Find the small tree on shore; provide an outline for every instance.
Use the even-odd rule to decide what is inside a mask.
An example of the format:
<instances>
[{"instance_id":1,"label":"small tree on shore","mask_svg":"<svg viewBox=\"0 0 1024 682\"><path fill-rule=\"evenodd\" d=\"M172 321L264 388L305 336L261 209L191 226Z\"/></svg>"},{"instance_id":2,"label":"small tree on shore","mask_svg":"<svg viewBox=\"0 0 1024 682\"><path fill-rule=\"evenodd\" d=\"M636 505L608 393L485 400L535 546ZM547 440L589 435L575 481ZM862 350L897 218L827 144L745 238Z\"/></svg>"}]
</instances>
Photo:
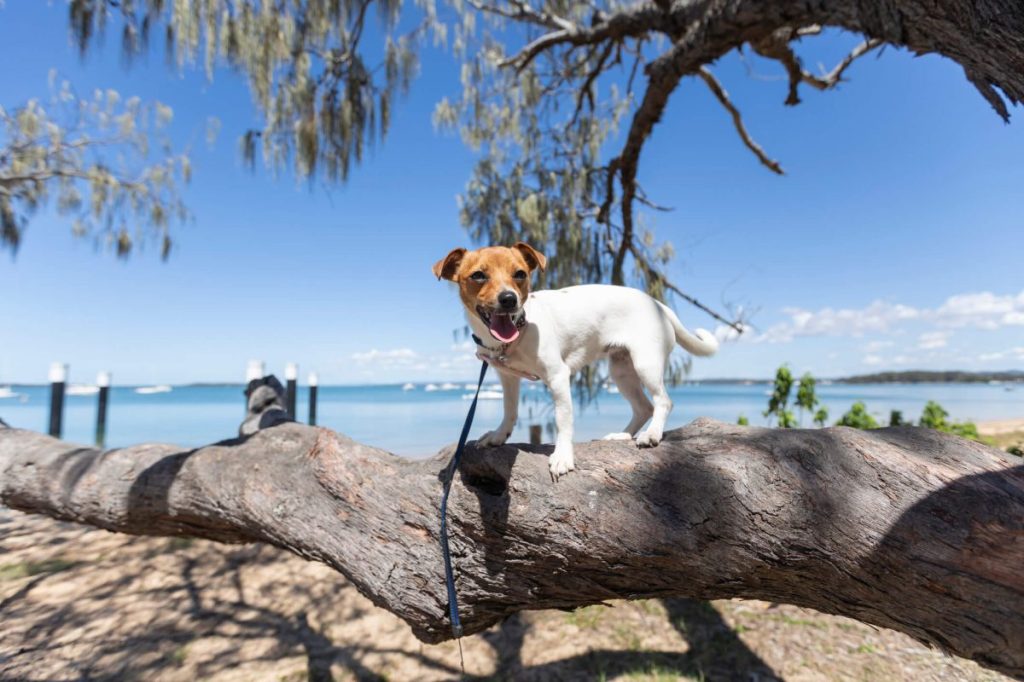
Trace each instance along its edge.
<instances>
[{"instance_id":1,"label":"small tree on shore","mask_svg":"<svg viewBox=\"0 0 1024 682\"><path fill-rule=\"evenodd\" d=\"M797 393L796 402L799 408L799 420L801 426L802 424L805 409L809 414L813 414L815 408L819 403L816 393L816 382L810 372L806 372L801 378L799 384Z\"/></svg>"},{"instance_id":2,"label":"small tree on shore","mask_svg":"<svg viewBox=\"0 0 1024 682\"><path fill-rule=\"evenodd\" d=\"M862 401L857 401L851 407L849 411L844 414L835 425L844 426L860 429L876 429L880 427L874 417L868 413L865 403Z\"/></svg>"},{"instance_id":3,"label":"small tree on shore","mask_svg":"<svg viewBox=\"0 0 1024 682\"><path fill-rule=\"evenodd\" d=\"M788 408L788 403L794 381L792 374L787 365L782 365L777 370L774 382L773 391L769 399L768 409L762 414L769 418L769 424L773 416L779 428L794 428L797 424L796 419L793 414Z\"/></svg>"},{"instance_id":4,"label":"small tree on shore","mask_svg":"<svg viewBox=\"0 0 1024 682\"><path fill-rule=\"evenodd\" d=\"M821 406L815 413L813 419L814 423L820 427L824 427L827 421L829 416L829 412L827 407Z\"/></svg>"}]
</instances>

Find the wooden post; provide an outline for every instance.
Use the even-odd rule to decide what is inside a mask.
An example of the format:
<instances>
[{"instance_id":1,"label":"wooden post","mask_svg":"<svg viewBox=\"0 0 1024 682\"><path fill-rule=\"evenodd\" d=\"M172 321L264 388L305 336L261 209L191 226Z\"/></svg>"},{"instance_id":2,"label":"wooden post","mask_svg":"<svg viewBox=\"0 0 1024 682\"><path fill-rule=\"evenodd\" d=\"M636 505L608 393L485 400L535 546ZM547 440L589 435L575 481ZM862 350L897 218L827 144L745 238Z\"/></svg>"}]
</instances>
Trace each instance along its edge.
<instances>
[{"instance_id":1,"label":"wooden post","mask_svg":"<svg viewBox=\"0 0 1024 682\"><path fill-rule=\"evenodd\" d=\"M58 438L62 435L62 415L68 366L63 363L55 362L50 365L49 378L51 386L51 393L49 423L49 435Z\"/></svg>"},{"instance_id":2,"label":"wooden post","mask_svg":"<svg viewBox=\"0 0 1024 682\"><path fill-rule=\"evenodd\" d=\"M288 362L285 368L286 390L286 407L289 418L293 420L297 420L296 410L298 365L293 362Z\"/></svg>"},{"instance_id":3,"label":"wooden post","mask_svg":"<svg viewBox=\"0 0 1024 682\"><path fill-rule=\"evenodd\" d=\"M99 387L96 428L96 433L95 438L97 447L103 449L105 442L108 396L111 378L110 372L106 371L100 371L97 376L97 386Z\"/></svg>"},{"instance_id":4,"label":"wooden post","mask_svg":"<svg viewBox=\"0 0 1024 682\"><path fill-rule=\"evenodd\" d=\"M265 366L263 361L257 360L249 360L247 365L245 382L247 391L250 382L254 380L261 379L265 376ZM245 400L246 412L248 412L248 395L246 395Z\"/></svg>"},{"instance_id":5,"label":"wooden post","mask_svg":"<svg viewBox=\"0 0 1024 682\"><path fill-rule=\"evenodd\" d=\"M314 372L311 372L308 377L309 391L309 416L308 423L311 427L316 425L317 411L318 374Z\"/></svg>"},{"instance_id":6,"label":"wooden post","mask_svg":"<svg viewBox=\"0 0 1024 682\"><path fill-rule=\"evenodd\" d=\"M542 438L542 426L538 424L534 424L529 426L529 441L531 445L540 445Z\"/></svg>"}]
</instances>

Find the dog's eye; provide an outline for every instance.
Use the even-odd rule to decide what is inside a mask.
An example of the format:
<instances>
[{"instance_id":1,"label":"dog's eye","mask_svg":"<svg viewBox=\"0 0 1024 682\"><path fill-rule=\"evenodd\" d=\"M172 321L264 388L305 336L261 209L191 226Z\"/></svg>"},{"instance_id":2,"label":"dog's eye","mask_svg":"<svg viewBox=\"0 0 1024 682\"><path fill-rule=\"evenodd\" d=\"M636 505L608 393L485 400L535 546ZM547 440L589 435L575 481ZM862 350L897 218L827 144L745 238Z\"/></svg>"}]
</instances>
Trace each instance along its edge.
<instances>
[{"instance_id":1,"label":"dog's eye","mask_svg":"<svg viewBox=\"0 0 1024 682\"><path fill-rule=\"evenodd\" d=\"M470 279L477 283L481 283L486 282L488 278L486 274L482 271L477 270L470 275Z\"/></svg>"},{"instance_id":2,"label":"dog's eye","mask_svg":"<svg viewBox=\"0 0 1024 682\"><path fill-rule=\"evenodd\" d=\"M513 279L521 281L527 279L527 273L523 270L518 270L513 274Z\"/></svg>"}]
</instances>

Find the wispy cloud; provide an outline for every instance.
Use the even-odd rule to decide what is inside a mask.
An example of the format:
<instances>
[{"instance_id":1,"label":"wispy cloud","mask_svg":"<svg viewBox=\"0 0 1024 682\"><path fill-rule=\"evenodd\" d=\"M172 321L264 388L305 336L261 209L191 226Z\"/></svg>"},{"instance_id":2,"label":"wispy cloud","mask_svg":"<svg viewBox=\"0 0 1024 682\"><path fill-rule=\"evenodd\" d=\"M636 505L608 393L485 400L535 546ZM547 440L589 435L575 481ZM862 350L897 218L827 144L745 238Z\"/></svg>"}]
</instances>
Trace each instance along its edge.
<instances>
[{"instance_id":1,"label":"wispy cloud","mask_svg":"<svg viewBox=\"0 0 1024 682\"><path fill-rule=\"evenodd\" d=\"M475 356L475 346L471 340L463 343L453 344L447 352L424 353L408 348L386 349L373 348L369 350L354 353L349 357L358 367L358 376L364 379L376 380L443 379L461 374L478 362Z\"/></svg>"},{"instance_id":2,"label":"wispy cloud","mask_svg":"<svg viewBox=\"0 0 1024 682\"><path fill-rule=\"evenodd\" d=\"M934 316L939 325L951 327L963 327L970 326L982 329L994 330L1004 326L1017 326L1024 325L1024 291L1016 295L996 295L990 292L973 293L956 295L949 298L935 311Z\"/></svg>"},{"instance_id":3,"label":"wispy cloud","mask_svg":"<svg viewBox=\"0 0 1024 682\"><path fill-rule=\"evenodd\" d=\"M1024 361L1024 346L1015 347L1002 351L980 354L977 359L982 362L990 362L1008 359L1012 359Z\"/></svg>"},{"instance_id":4,"label":"wispy cloud","mask_svg":"<svg viewBox=\"0 0 1024 682\"><path fill-rule=\"evenodd\" d=\"M896 343L891 340L873 340L866 344L863 349L867 353L876 353L883 349L891 347Z\"/></svg>"},{"instance_id":5,"label":"wispy cloud","mask_svg":"<svg viewBox=\"0 0 1024 682\"><path fill-rule=\"evenodd\" d=\"M934 331L921 334L918 338L917 348L924 350L932 350L946 347L948 344L948 340L951 335L950 331Z\"/></svg>"},{"instance_id":6,"label":"wispy cloud","mask_svg":"<svg viewBox=\"0 0 1024 682\"><path fill-rule=\"evenodd\" d=\"M382 350L374 348L365 352L359 352L352 354L351 359L360 364L401 365L410 365L420 357L414 350L407 348L403 348L388 350Z\"/></svg>"},{"instance_id":7,"label":"wispy cloud","mask_svg":"<svg viewBox=\"0 0 1024 682\"><path fill-rule=\"evenodd\" d=\"M867 334L892 334L901 331L910 323L924 324L937 328L934 332L920 334L918 347L924 349L940 348L947 345L951 332L945 330L969 327L986 330L996 330L1004 327L1024 325L1024 290L1018 294L997 295L990 292L968 293L951 296L936 308L923 308L877 300L862 308L823 308L815 311L794 307L784 308L783 312L789 319L769 327L761 334L752 339L756 342L787 343L799 337L832 336L861 337ZM878 350L881 346L876 346L870 350Z\"/></svg>"},{"instance_id":8,"label":"wispy cloud","mask_svg":"<svg viewBox=\"0 0 1024 682\"><path fill-rule=\"evenodd\" d=\"M787 343L797 337L820 336L848 336L861 337L868 333L889 333L901 322L919 319L923 312L910 306L882 301L874 301L865 308L855 309L835 309L828 307L815 311L792 307L783 309L789 320L769 327L757 341L772 343Z\"/></svg>"}]
</instances>

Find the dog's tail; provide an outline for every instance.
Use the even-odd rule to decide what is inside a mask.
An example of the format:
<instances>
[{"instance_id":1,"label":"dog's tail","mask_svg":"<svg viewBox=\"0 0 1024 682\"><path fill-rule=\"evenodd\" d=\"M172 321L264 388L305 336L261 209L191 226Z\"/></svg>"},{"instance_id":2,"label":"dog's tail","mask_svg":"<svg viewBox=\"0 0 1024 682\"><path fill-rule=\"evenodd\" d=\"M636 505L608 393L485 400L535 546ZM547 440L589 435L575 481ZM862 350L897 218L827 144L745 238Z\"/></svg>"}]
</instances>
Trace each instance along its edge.
<instances>
[{"instance_id":1,"label":"dog's tail","mask_svg":"<svg viewBox=\"0 0 1024 682\"><path fill-rule=\"evenodd\" d=\"M697 356L709 356L715 354L719 347L719 343L713 334L704 329L698 328L692 333L684 327L672 309L659 302L661 306L673 327L677 343L690 353Z\"/></svg>"}]
</instances>

